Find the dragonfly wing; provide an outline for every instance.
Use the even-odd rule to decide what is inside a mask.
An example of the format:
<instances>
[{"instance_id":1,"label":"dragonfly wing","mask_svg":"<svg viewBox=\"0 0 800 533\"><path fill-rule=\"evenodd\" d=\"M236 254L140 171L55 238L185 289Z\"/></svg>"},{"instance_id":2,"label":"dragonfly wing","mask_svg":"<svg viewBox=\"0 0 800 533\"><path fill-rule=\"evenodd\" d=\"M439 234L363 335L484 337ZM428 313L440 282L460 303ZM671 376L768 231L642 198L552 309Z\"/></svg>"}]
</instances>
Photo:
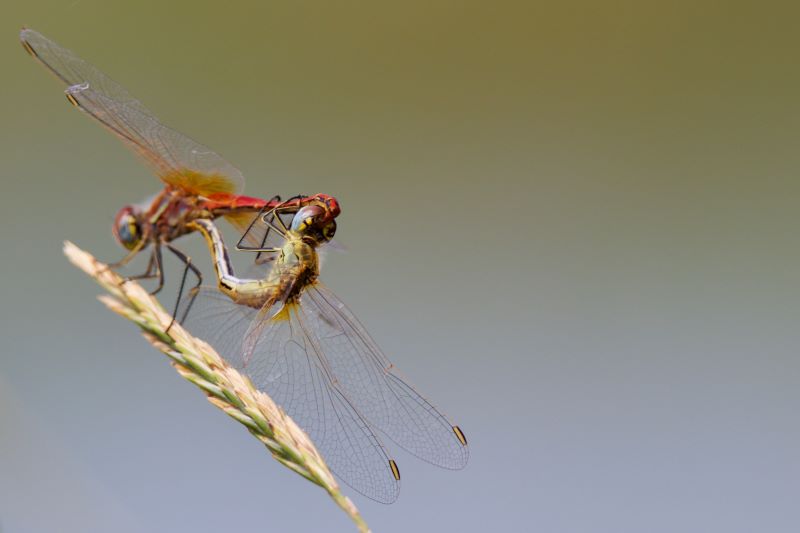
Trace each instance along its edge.
<instances>
[{"instance_id":1,"label":"dragonfly wing","mask_svg":"<svg viewBox=\"0 0 800 533\"><path fill-rule=\"evenodd\" d=\"M302 297L303 306L319 337L321 348L336 380L357 409L374 425L400 446L420 458L438 466L450 469L462 469L468 461L468 448L464 434L398 374L397 369L392 365L353 314L329 289L318 283L306 290Z\"/></svg>"},{"instance_id":2,"label":"dragonfly wing","mask_svg":"<svg viewBox=\"0 0 800 533\"><path fill-rule=\"evenodd\" d=\"M89 83L96 91L104 94L109 98L121 104L136 108L143 112L148 113L147 109L124 88L92 65L79 57L73 52L64 48L36 31L25 28L20 31L20 40L24 48L67 86Z\"/></svg>"},{"instance_id":3,"label":"dragonfly wing","mask_svg":"<svg viewBox=\"0 0 800 533\"><path fill-rule=\"evenodd\" d=\"M399 493L399 474L394 475L394 464L389 458L382 444L367 422L333 381L320 350L319 343L302 308L297 304L287 304L283 311L273 318L261 337L245 371L256 386L268 393L308 434L320 451L333 472L344 482L367 497L383 503L392 503Z\"/></svg>"},{"instance_id":4,"label":"dragonfly wing","mask_svg":"<svg viewBox=\"0 0 800 533\"><path fill-rule=\"evenodd\" d=\"M246 306L237 304L214 287L202 287L191 305L188 315L182 325L190 332L209 343L217 352L233 366L240 367L242 340L259 310ZM178 311L178 316L182 316L186 311L185 307ZM190 304L190 298L184 298L184 306Z\"/></svg>"},{"instance_id":5,"label":"dragonfly wing","mask_svg":"<svg viewBox=\"0 0 800 533\"><path fill-rule=\"evenodd\" d=\"M332 380L319 349L319 343L302 308L296 304L287 304L277 315L236 304L214 289L202 289L185 323L188 329L204 338L233 366L247 375L257 388L267 393L308 434L334 473L344 482L363 495L383 503L393 503L399 492L399 473L395 474L396 465L389 458L383 446L366 421ZM243 347L245 339L257 337L251 354L245 358ZM252 325L253 320L267 322L263 327Z\"/></svg>"},{"instance_id":6,"label":"dragonfly wing","mask_svg":"<svg viewBox=\"0 0 800 533\"><path fill-rule=\"evenodd\" d=\"M193 195L215 195L221 193L240 193L245 182L241 172L209 148L162 124L152 115L137 108L121 104L96 91L88 84L79 84L66 89L72 102L120 138L125 144L150 165L154 172L166 183L182 189Z\"/></svg>"},{"instance_id":7,"label":"dragonfly wing","mask_svg":"<svg viewBox=\"0 0 800 533\"><path fill-rule=\"evenodd\" d=\"M166 183L183 189L192 194L207 195L218 193L240 193L244 185L244 178L240 171L213 151L180 133L165 126L142 104L122 87L99 70L73 53L35 31L24 28L20 34L23 46L38 60L68 86L67 93L69 100L121 139L124 144L147 162L158 176Z\"/></svg>"}]
</instances>

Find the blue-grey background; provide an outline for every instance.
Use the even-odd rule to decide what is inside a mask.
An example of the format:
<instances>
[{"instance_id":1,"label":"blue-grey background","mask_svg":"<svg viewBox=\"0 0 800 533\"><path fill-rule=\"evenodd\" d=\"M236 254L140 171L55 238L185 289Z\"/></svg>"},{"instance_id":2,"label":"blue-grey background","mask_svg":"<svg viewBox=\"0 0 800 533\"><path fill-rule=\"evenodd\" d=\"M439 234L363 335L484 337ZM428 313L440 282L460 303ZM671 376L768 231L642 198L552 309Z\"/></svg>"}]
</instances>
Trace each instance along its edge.
<instances>
[{"instance_id":1,"label":"blue-grey background","mask_svg":"<svg viewBox=\"0 0 800 533\"><path fill-rule=\"evenodd\" d=\"M69 238L107 261L121 257L109 230L116 209L153 193L160 185L118 142L65 103L60 86L16 43L19 26L27 24L79 53L118 80L169 124L218 150L245 172L251 195L329 192L343 202L338 235L349 251L328 255L322 277L354 310L403 372L463 427L471 443L471 462L463 472L439 471L396 450L404 484L398 503L383 507L349 492L375 532L441 531L646 532L796 532L800 526L800 372L799 99L797 9L786 2L312 2L30 0L0 4L0 169L2 208L0 212L0 528L3 532L352 531L352 525L320 490L278 465L244 429L213 407L124 321L93 300L100 289L63 259L60 243ZM192 237L181 244L201 258L204 250Z\"/></svg>"}]
</instances>

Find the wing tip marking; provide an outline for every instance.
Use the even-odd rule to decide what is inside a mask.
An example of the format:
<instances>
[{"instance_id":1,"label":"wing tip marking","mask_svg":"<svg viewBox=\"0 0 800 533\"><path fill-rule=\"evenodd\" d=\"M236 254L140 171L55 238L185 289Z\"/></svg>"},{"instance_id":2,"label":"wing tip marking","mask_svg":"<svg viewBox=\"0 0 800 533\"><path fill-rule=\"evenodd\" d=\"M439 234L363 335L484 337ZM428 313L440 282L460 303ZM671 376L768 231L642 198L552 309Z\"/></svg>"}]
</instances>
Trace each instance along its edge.
<instances>
[{"instance_id":1,"label":"wing tip marking","mask_svg":"<svg viewBox=\"0 0 800 533\"><path fill-rule=\"evenodd\" d=\"M71 104L76 107L80 107L80 105L76 98L70 92L66 92L65 95L67 99L70 103Z\"/></svg>"},{"instance_id":2,"label":"wing tip marking","mask_svg":"<svg viewBox=\"0 0 800 533\"><path fill-rule=\"evenodd\" d=\"M456 436L459 441L463 446L467 446L467 441L466 437L462 431L459 426L452 426L452 428Z\"/></svg>"},{"instance_id":3,"label":"wing tip marking","mask_svg":"<svg viewBox=\"0 0 800 533\"><path fill-rule=\"evenodd\" d=\"M34 58L38 58L38 54L36 52L30 44L25 38L24 34L27 30L23 28L20 35L20 41L22 46L26 51L29 54Z\"/></svg>"},{"instance_id":4,"label":"wing tip marking","mask_svg":"<svg viewBox=\"0 0 800 533\"><path fill-rule=\"evenodd\" d=\"M400 481L400 474L399 469L396 463L393 459L390 459L389 462L390 467L393 475L396 481Z\"/></svg>"}]
</instances>

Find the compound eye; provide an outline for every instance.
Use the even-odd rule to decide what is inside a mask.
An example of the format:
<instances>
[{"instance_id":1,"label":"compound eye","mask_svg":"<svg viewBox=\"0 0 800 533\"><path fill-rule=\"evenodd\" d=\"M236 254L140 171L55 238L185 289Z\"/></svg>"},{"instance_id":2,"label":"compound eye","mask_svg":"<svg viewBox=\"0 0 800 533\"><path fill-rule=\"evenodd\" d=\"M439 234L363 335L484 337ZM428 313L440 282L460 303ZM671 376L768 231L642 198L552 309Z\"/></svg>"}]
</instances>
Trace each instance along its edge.
<instances>
[{"instance_id":1,"label":"compound eye","mask_svg":"<svg viewBox=\"0 0 800 533\"><path fill-rule=\"evenodd\" d=\"M133 249L139 242L142 236L141 227L137 218L135 217L130 208L125 208L118 214L114 228L114 234L120 244L127 249Z\"/></svg>"},{"instance_id":2,"label":"compound eye","mask_svg":"<svg viewBox=\"0 0 800 533\"><path fill-rule=\"evenodd\" d=\"M130 215L125 217L120 221L119 232L121 241L126 245L133 246L138 240L140 236L140 231L139 224L133 216Z\"/></svg>"},{"instance_id":3,"label":"compound eye","mask_svg":"<svg viewBox=\"0 0 800 533\"><path fill-rule=\"evenodd\" d=\"M324 209L319 206L312 205L301 208L295 215L292 221L291 227L290 229L294 231L303 231L311 227L318 218L324 215Z\"/></svg>"},{"instance_id":4,"label":"compound eye","mask_svg":"<svg viewBox=\"0 0 800 533\"><path fill-rule=\"evenodd\" d=\"M331 221L330 223L326 225L323 229L323 236L326 241L330 241L334 237L336 230L337 226L335 221Z\"/></svg>"}]
</instances>

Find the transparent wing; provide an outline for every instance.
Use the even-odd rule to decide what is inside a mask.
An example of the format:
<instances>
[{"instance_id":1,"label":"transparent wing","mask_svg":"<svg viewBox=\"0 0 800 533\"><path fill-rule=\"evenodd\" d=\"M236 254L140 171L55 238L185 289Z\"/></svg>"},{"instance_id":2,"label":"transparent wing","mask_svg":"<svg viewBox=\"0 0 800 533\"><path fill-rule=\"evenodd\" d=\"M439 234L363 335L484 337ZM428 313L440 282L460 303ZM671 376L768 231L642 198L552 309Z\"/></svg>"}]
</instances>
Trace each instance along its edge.
<instances>
[{"instance_id":1,"label":"transparent wing","mask_svg":"<svg viewBox=\"0 0 800 533\"><path fill-rule=\"evenodd\" d=\"M318 283L306 289L301 299L305 311L320 343L321 349L332 372L344 392L358 410L374 425L400 446L420 458L438 466L450 469L462 469L468 461L468 448L464 434L401 377L355 317L329 289Z\"/></svg>"},{"instance_id":2,"label":"transparent wing","mask_svg":"<svg viewBox=\"0 0 800 533\"><path fill-rule=\"evenodd\" d=\"M258 313L257 309L235 303L216 288L208 287L201 287L197 296L192 304L183 326L190 332L209 343L224 358L239 370L241 365L236 364L242 360L241 352L242 341L252 321ZM184 298L182 302L184 307L180 309L177 316L183 316L186 310L185 306L190 303L190 298Z\"/></svg>"},{"instance_id":3,"label":"transparent wing","mask_svg":"<svg viewBox=\"0 0 800 533\"><path fill-rule=\"evenodd\" d=\"M66 90L72 102L124 141L126 145L142 158L165 183L181 188L191 194L202 195L240 192L245 179L238 170L208 148L165 126L151 115L142 113L137 108L118 103L92 89L89 84L71 86Z\"/></svg>"},{"instance_id":4,"label":"transparent wing","mask_svg":"<svg viewBox=\"0 0 800 533\"><path fill-rule=\"evenodd\" d=\"M89 83L97 91L104 94L109 98L121 104L136 108L145 114L150 112L124 88L92 65L79 57L71 51L62 47L34 30L23 28L20 33L20 40L27 51L39 61L67 86Z\"/></svg>"},{"instance_id":5,"label":"transparent wing","mask_svg":"<svg viewBox=\"0 0 800 533\"><path fill-rule=\"evenodd\" d=\"M306 431L336 475L355 490L370 498L383 503L391 503L397 498L400 484L393 471L393 465L380 441L365 420L333 381L321 355L318 341L302 308L291 303L263 329L247 364L243 360L242 343L251 328L250 322L265 313L236 304L214 289L202 289L185 323L186 328L212 344L232 365L246 374L258 388L266 392Z\"/></svg>"},{"instance_id":6,"label":"transparent wing","mask_svg":"<svg viewBox=\"0 0 800 533\"><path fill-rule=\"evenodd\" d=\"M240 193L244 185L244 178L239 170L225 161L222 157L201 144L161 124L152 113L121 86L90 64L42 35L30 29L23 29L20 34L21 41L26 50L68 86L67 93L70 101L121 139L125 145L141 157L165 183L182 188L193 194Z\"/></svg>"}]
</instances>

